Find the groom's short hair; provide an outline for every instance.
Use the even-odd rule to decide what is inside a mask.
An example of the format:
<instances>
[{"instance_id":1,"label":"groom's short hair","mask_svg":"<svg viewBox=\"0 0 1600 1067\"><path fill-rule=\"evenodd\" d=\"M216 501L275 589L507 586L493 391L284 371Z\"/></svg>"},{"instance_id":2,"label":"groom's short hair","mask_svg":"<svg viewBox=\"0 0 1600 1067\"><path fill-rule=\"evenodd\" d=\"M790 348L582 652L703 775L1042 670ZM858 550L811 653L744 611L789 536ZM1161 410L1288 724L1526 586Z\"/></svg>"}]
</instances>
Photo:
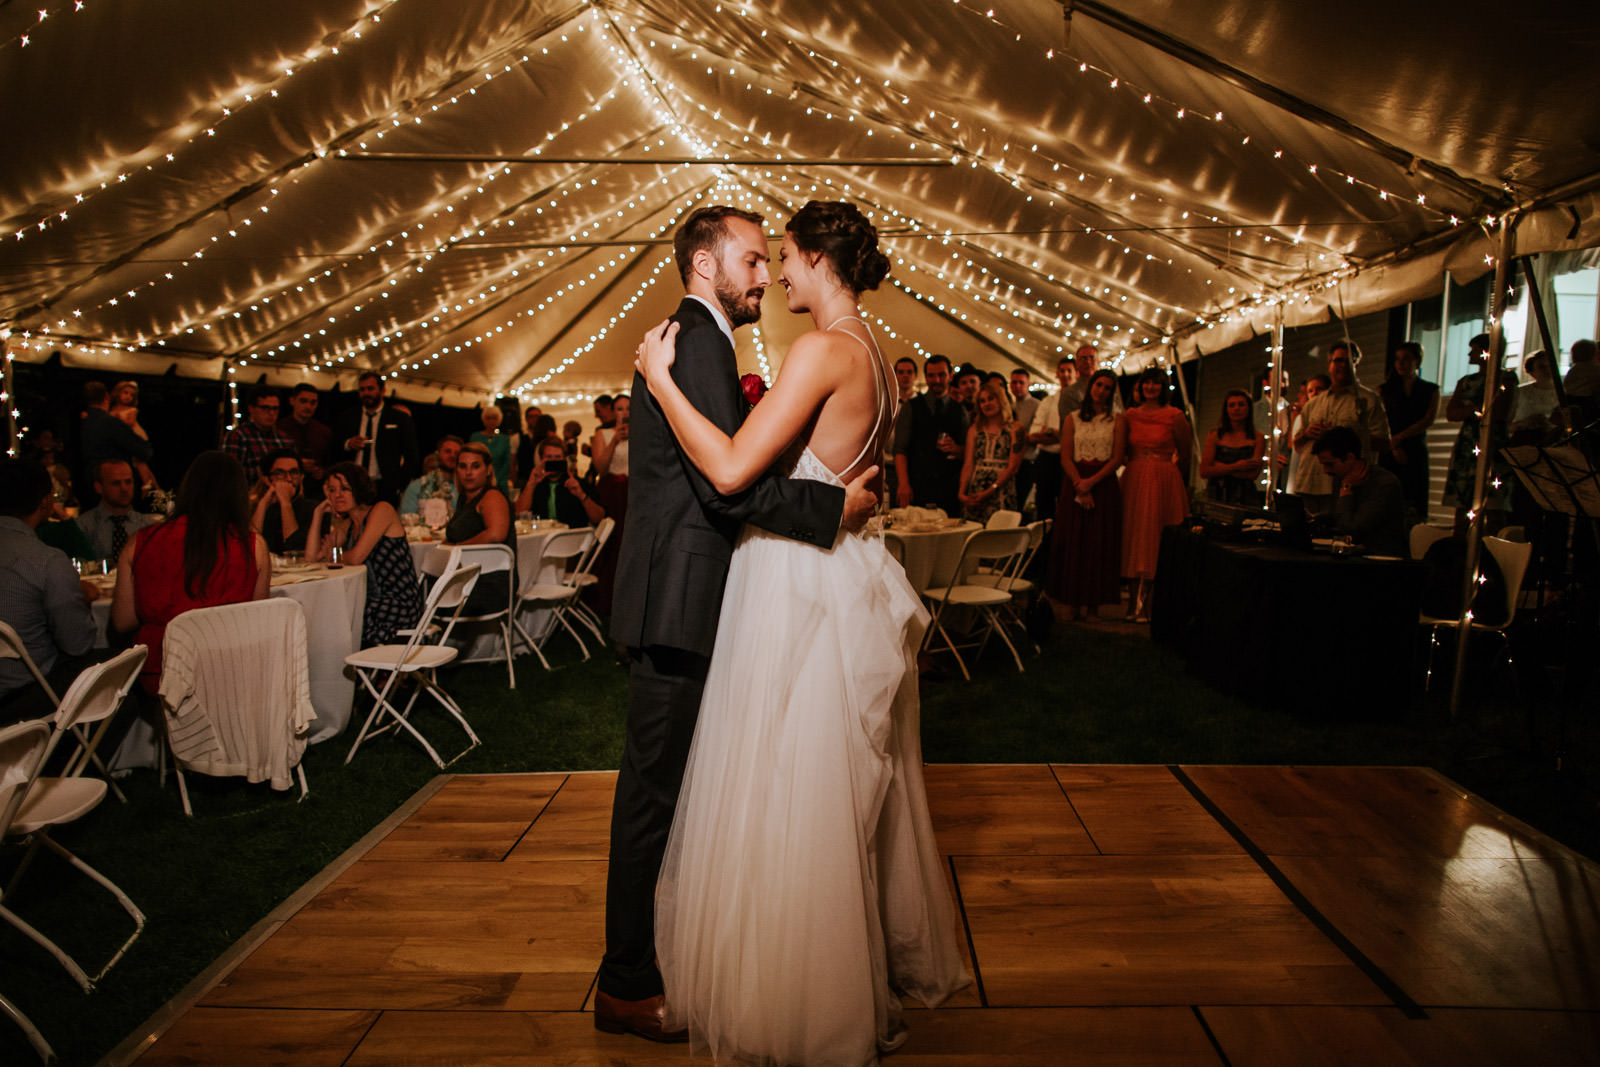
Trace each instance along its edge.
<instances>
[{"instance_id":1,"label":"groom's short hair","mask_svg":"<svg viewBox=\"0 0 1600 1067\"><path fill-rule=\"evenodd\" d=\"M699 209L692 213L676 231L674 237L674 255L682 283L687 285L691 272L694 254L703 249L709 250L715 258L728 237L726 222L727 218L739 218L760 226L764 225L764 217L756 213L724 205L714 205Z\"/></svg>"}]
</instances>

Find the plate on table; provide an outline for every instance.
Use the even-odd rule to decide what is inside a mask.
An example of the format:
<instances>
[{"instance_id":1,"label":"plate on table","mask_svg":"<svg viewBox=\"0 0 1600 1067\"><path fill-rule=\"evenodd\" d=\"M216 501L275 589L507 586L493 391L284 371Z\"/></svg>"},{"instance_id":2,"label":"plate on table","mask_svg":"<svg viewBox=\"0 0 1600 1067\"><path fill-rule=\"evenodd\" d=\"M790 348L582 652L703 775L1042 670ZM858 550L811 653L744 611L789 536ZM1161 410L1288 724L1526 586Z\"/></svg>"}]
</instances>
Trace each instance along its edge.
<instances>
[{"instance_id":1,"label":"plate on table","mask_svg":"<svg viewBox=\"0 0 1600 1067\"><path fill-rule=\"evenodd\" d=\"M285 575L308 574L319 569L320 564L300 562L298 563L286 563L275 567L273 573L279 575Z\"/></svg>"}]
</instances>

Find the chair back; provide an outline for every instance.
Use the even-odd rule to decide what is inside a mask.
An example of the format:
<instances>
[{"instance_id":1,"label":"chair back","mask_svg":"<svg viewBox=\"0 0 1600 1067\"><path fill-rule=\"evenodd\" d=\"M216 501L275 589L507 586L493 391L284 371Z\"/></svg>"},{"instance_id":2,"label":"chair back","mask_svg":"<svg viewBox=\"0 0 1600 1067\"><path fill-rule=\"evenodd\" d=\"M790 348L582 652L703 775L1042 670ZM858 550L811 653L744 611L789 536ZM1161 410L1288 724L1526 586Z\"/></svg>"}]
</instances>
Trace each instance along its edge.
<instances>
[{"instance_id":1,"label":"chair back","mask_svg":"<svg viewBox=\"0 0 1600 1067\"><path fill-rule=\"evenodd\" d=\"M1451 536L1452 530L1420 523L1411 527L1409 534L1409 545L1411 557L1415 560L1422 560L1430 546L1439 541Z\"/></svg>"},{"instance_id":2,"label":"chair back","mask_svg":"<svg viewBox=\"0 0 1600 1067\"><path fill-rule=\"evenodd\" d=\"M51 728L48 720L30 720L0 728L0 837L4 836L15 821L17 814L49 747Z\"/></svg>"},{"instance_id":3,"label":"chair back","mask_svg":"<svg viewBox=\"0 0 1600 1067\"><path fill-rule=\"evenodd\" d=\"M1021 526L1022 516L1020 512L1001 508L992 514L985 525L985 529L1012 529Z\"/></svg>"},{"instance_id":4,"label":"chair back","mask_svg":"<svg viewBox=\"0 0 1600 1067\"><path fill-rule=\"evenodd\" d=\"M960 560L949 581L951 587L961 585L981 560L985 561L997 573L1010 575L1018 558L1026 551L1031 536L1026 529L1015 528L987 529L972 532L964 544Z\"/></svg>"},{"instance_id":5,"label":"chair back","mask_svg":"<svg viewBox=\"0 0 1600 1067\"><path fill-rule=\"evenodd\" d=\"M1522 583L1530 563L1533 546L1529 541L1515 542L1498 537L1485 537L1482 544L1490 553L1499 567L1506 586L1507 603L1504 627L1509 627L1513 621L1519 600Z\"/></svg>"},{"instance_id":6,"label":"chair back","mask_svg":"<svg viewBox=\"0 0 1600 1067\"><path fill-rule=\"evenodd\" d=\"M84 669L64 694L55 718L58 731L64 731L76 724L98 722L110 717L122 704L145 662L149 650L143 645L136 645L112 658Z\"/></svg>"},{"instance_id":7,"label":"chair back","mask_svg":"<svg viewBox=\"0 0 1600 1067\"><path fill-rule=\"evenodd\" d=\"M0 622L0 658L11 658L20 659L46 694L53 705L59 706L60 699L49 684L32 659L25 644L15 630L8 623Z\"/></svg>"},{"instance_id":8,"label":"chair back","mask_svg":"<svg viewBox=\"0 0 1600 1067\"><path fill-rule=\"evenodd\" d=\"M598 529L585 527L557 532L547 537L542 548L539 567L529 582L528 589L540 584L557 584L571 586L580 584L579 575L584 574L593 563L597 554L589 550L597 542ZM557 583L542 582L541 577L546 567L551 564L565 565L576 558L578 565L570 572L564 572Z\"/></svg>"},{"instance_id":9,"label":"chair back","mask_svg":"<svg viewBox=\"0 0 1600 1067\"><path fill-rule=\"evenodd\" d=\"M411 632L407 645L408 651L423 641L436 615L443 613L448 614L449 620L439 640L440 644L446 642L480 573L479 564L465 565L461 564L462 546L451 546L443 554L444 564L435 583L425 599L423 614ZM432 560L436 554L430 551L428 559Z\"/></svg>"}]
</instances>

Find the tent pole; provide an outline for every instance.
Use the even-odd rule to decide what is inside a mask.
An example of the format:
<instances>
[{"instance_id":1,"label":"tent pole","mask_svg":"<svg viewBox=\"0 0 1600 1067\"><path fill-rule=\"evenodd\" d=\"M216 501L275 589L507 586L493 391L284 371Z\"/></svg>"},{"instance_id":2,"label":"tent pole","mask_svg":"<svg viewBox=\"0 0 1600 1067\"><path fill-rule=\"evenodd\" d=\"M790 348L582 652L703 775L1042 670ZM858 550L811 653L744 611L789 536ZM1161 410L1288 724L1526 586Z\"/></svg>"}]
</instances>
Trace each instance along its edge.
<instances>
[{"instance_id":1,"label":"tent pole","mask_svg":"<svg viewBox=\"0 0 1600 1067\"><path fill-rule=\"evenodd\" d=\"M1451 719L1459 715L1474 599L1479 586L1478 562L1481 554L1486 494L1492 475L1493 430L1504 349L1504 316L1514 230L1518 217L1514 212L1502 217L1495 263L1494 289L1492 293L1490 343L1484 368L1485 379L1480 424L1477 462L1467 534L1461 614L1457 621L1457 645L1450 700Z\"/></svg>"},{"instance_id":2,"label":"tent pole","mask_svg":"<svg viewBox=\"0 0 1600 1067\"><path fill-rule=\"evenodd\" d=\"M1271 510L1273 506L1273 493L1277 484L1277 461L1283 441L1283 433L1288 427L1279 425L1283 415L1282 380L1283 376L1284 338L1283 303L1276 304L1268 368L1270 380L1267 396L1269 400L1269 426L1262 429L1265 438L1264 457L1266 483L1263 498L1263 510Z\"/></svg>"},{"instance_id":3,"label":"tent pole","mask_svg":"<svg viewBox=\"0 0 1600 1067\"><path fill-rule=\"evenodd\" d=\"M1198 413L1194 410L1188 390L1176 344L1170 343L1169 348L1173 362L1173 369L1178 379L1179 391L1184 406L1189 416L1192 450L1190 467L1184 473L1186 487L1193 488L1193 480L1198 469L1201 452L1201 442L1198 435Z\"/></svg>"},{"instance_id":4,"label":"tent pole","mask_svg":"<svg viewBox=\"0 0 1600 1067\"><path fill-rule=\"evenodd\" d=\"M3 362L3 377L0 377L0 406L4 407L6 423L6 455L14 457L19 454L20 444L19 426L17 420L17 401L15 397L13 359L10 340L11 332L10 327L0 327L0 362Z\"/></svg>"}]
</instances>

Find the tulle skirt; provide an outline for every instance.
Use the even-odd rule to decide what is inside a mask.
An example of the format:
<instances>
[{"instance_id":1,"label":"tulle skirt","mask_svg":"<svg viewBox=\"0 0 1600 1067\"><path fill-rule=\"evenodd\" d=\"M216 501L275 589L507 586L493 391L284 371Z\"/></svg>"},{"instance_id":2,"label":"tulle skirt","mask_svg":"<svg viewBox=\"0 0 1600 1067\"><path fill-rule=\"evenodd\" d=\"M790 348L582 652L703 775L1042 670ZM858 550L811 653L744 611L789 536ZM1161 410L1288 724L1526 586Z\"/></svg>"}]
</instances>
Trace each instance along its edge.
<instances>
[{"instance_id":1,"label":"tulle skirt","mask_svg":"<svg viewBox=\"0 0 1600 1067\"><path fill-rule=\"evenodd\" d=\"M956 913L929 819L922 776L915 651L928 620L918 598L881 542L843 533L828 551L747 528L733 556L709 676L658 888L657 949L672 1025L688 1027L695 1049L731 1063L866 1065L901 1038L900 1005L890 985L933 1006L968 982L960 957Z\"/></svg>"}]
</instances>

